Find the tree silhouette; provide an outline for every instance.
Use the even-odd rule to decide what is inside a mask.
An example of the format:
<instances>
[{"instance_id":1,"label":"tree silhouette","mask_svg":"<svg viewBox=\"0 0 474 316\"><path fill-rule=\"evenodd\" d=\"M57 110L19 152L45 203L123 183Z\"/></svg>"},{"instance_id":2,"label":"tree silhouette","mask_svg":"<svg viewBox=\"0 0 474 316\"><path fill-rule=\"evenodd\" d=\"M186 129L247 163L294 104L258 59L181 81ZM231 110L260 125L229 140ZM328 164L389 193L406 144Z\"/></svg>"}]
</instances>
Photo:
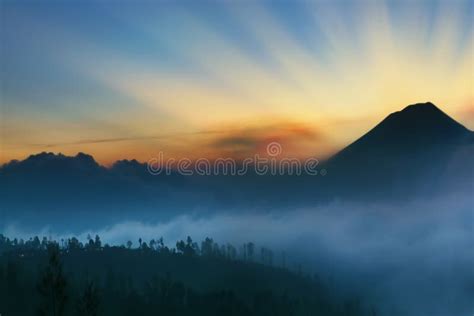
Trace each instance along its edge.
<instances>
[{"instance_id":1,"label":"tree silhouette","mask_svg":"<svg viewBox=\"0 0 474 316\"><path fill-rule=\"evenodd\" d=\"M72 238L67 240L67 247L69 251L75 251L80 250L83 246L76 237L72 237Z\"/></svg>"},{"instance_id":2,"label":"tree silhouette","mask_svg":"<svg viewBox=\"0 0 474 316\"><path fill-rule=\"evenodd\" d=\"M73 237L65 241L61 248L58 242L46 239L32 238L25 241L10 239L0 235L0 308L5 315L32 315L36 307L39 315L50 316L76 315L87 316L131 315L208 316L218 315L241 316L295 316L310 315L343 316L375 315L375 308L368 310L360 301L327 293L322 280L304 275L300 268L292 271L273 267L273 251L264 247L258 247L252 242L244 243L241 249L243 256L237 256L237 249L230 244L219 244L208 237L199 246L189 237L178 242L175 249L165 246L162 238L149 242L139 240L140 246L132 249L130 241L127 246L101 246L100 238L88 238L88 242L83 244ZM47 263L37 275L38 260L43 260L48 252ZM63 271L62 260L66 269L74 274L66 281ZM70 311L67 301L75 302Z\"/></svg>"},{"instance_id":3,"label":"tree silhouette","mask_svg":"<svg viewBox=\"0 0 474 316\"><path fill-rule=\"evenodd\" d=\"M100 250L102 246L102 244L99 236L97 234L95 237L94 247L95 245L95 250Z\"/></svg>"},{"instance_id":4,"label":"tree silhouette","mask_svg":"<svg viewBox=\"0 0 474 316\"><path fill-rule=\"evenodd\" d=\"M253 261L254 257L254 254L255 246L253 242L249 242L246 247L247 249L246 254L247 252L247 257L249 261Z\"/></svg>"},{"instance_id":5,"label":"tree silhouette","mask_svg":"<svg viewBox=\"0 0 474 316\"><path fill-rule=\"evenodd\" d=\"M176 250L180 253L186 256L193 256L197 254L199 249L197 243L193 242L191 237L189 235L186 240L186 242L182 240L177 242L176 245Z\"/></svg>"},{"instance_id":6,"label":"tree silhouette","mask_svg":"<svg viewBox=\"0 0 474 316\"><path fill-rule=\"evenodd\" d=\"M78 302L77 307L77 314L80 316L97 316L100 304L99 292L97 288L93 282L88 282Z\"/></svg>"},{"instance_id":7,"label":"tree silhouette","mask_svg":"<svg viewBox=\"0 0 474 316\"><path fill-rule=\"evenodd\" d=\"M59 316L64 315L64 311L68 297L66 292L67 282L63 273L62 264L60 260L60 253L59 246L55 243L48 244L48 250L49 258L47 267L44 270L40 278L37 288L42 300L41 304L38 311L41 316L45 315Z\"/></svg>"},{"instance_id":8,"label":"tree silhouette","mask_svg":"<svg viewBox=\"0 0 474 316\"><path fill-rule=\"evenodd\" d=\"M206 237L204 241L201 242L201 254L204 256L212 256L213 254L213 246L214 242L212 238L210 238Z\"/></svg>"}]
</instances>

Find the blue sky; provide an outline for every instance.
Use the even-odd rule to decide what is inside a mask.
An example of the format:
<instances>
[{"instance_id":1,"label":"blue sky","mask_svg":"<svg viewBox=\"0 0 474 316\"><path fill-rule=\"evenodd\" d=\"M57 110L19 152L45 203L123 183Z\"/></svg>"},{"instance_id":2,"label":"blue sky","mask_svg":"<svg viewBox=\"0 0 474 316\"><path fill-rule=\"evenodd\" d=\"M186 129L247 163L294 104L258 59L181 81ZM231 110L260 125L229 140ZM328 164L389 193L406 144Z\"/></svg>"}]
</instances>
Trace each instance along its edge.
<instances>
[{"instance_id":1,"label":"blue sky","mask_svg":"<svg viewBox=\"0 0 474 316\"><path fill-rule=\"evenodd\" d=\"M306 2L280 1L253 2L247 1L155 1L3 1L1 5L1 67L2 161L21 158L32 152L47 150L71 153L86 150L105 163L118 158L136 157L144 160L160 147L183 156L191 144L198 144L200 152L213 152L205 145L215 141L199 132L220 130L225 134L251 134L259 138L291 138L295 152L301 153L303 147L313 149L305 153L324 152L347 144L389 113L412 103L430 100L470 128L474 128L473 65L473 1L310 1ZM311 130L315 137L313 143L294 146L295 135L287 136L288 126ZM92 141L128 137L127 143L94 145ZM195 135L183 139L149 140L155 135Z\"/></svg>"}]
</instances>

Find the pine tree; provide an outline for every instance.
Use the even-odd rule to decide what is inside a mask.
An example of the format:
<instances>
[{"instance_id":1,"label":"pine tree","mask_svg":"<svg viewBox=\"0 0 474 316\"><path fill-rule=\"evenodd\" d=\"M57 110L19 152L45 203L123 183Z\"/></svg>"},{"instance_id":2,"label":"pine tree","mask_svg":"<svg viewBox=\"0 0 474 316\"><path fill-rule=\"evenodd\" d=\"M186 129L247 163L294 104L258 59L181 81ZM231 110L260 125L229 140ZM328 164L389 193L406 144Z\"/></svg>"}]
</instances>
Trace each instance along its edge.
<instances>
[{"instance_id":1,"label":"pine tree","mask_svg":"<svg viewBox=\"0 0 474 316\"><path fill-rule=\"evenodd\" d=\"M67 282L63 273L62 264L60 260L60 253L59 246L54 243L48 245L49 261L40 278L37 289L42 299L41 304L38 310L39 315L45 315L60 316L64 315L64 312L68 297L66 292L67 288Z\"/></svg>"}]
</instances>

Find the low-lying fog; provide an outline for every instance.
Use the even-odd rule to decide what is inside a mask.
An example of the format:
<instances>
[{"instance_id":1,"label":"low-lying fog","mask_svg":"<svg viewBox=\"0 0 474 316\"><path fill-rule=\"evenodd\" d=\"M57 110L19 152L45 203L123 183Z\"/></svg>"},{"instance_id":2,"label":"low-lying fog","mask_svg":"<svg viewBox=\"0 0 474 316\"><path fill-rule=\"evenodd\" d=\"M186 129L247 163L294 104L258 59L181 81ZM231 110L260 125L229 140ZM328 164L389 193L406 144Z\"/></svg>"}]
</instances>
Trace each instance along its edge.
<instances>
[{"instance_id":1,"label":"low-lying fog","mask_svg":"<svg viewBox=\"0 0 474 316\"><path fill-rule=\"evenodd\" d=\"M68 238L74 235L84 241L88 235L100 235L103 242L111 244L124 244L131 239L136 247L139 237L146 241L163 237L170 246L189 235L197 242L209 236L219 243L231 243L237 246L250 241L257 245L271 248L275 254L275 264L279 264L282 251L287 254L287 260L302 263L304 271L318 274L330 286L342 291L358 293L363 301L373 305L385 315L428 315L449 316L474 315L474 202L471 196L451 196L435 200L406 203L403 207L383 205L365 205L336 202L326 206L274 213L245 212L241 214L223 213L203 217L187 215L181 215L165 222L146 223L131 217L96 230L76 231L72 225L69 231L59 232L47 227L34 231L22 229L21 223L7 223L2 230L7 237L28 238L35 235L57 238Z\"/></svg>"}]
</instances>

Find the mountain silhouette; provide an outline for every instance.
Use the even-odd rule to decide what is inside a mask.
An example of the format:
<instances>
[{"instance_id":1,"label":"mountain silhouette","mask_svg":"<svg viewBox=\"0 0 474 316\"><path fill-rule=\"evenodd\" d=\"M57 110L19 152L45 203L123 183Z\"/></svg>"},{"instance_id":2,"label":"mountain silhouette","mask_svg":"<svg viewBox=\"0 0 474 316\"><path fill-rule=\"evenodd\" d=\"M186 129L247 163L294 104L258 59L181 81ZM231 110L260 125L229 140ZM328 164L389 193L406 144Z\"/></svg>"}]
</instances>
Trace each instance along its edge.
<instances>
[{"instance_id":1,"label":"mountain silhouette","mask_svg":"<svg viewBox=\"0 0 474 316\"><path fill-rule=\"evenodd\" d=\"M389 115L371 130L329 159L325 165L332 175L331 183L333 191L351 192L358 195L361 190L370 191L372 195L382 194L418 194L423 191L432 192L433 187L445 187L447 183L463 188L473 180L472 162L470 158L473 152L474 138L474 133L450 117L430 102L410 105L402 110ZM454 165L463 166L463 170L453 170Z\"/></svg>"},{"instance_id":2,"label":"mountain silhouette","mask_svg":"<svg viewBox=\"0 0 474 316\"><path fill-rule=\"evenodd\" d=\"M100 173L105 171L105 168L98 164L91 155L80 152L75 156L67 156L60 153L56 154L49 152L43 152L41 153L31 155L22 161L14 160L2 166L0 171L4 176L14 172L25 173L32 175L40 175L49 177L62 176L72 176L70 175L85 176Z\"/></svg>"},{"instance_id":3,"label":"mountain silhouette","mask_svg":"<svg viewBox=\"0 0 474 316\"><path fill-rule=\"evenodd\" d=\"M414 150L426 150L427 147L457 145L468 144L474 142L474 133L466 128L450 117L429 101L426 103L419 103L408 106L401 111L395 112L388 116L370 131L335 155L332 159L341 159L342 156L351 156L362 155L366 156L372 153L386 153L388 154L408 152Z\"/></svg>"},{"instance_id":4,"label":"mountain silhouette","mask_svg":"<svg viewBox=\"0 0 474 316\"><path fill-rule=\"evenodd\" d=\"M328 171L326 176L258 176L253 173L243 176L182 176L175 172L170 175L153 176L148 173L146 164L133 160L119 160L109 168L102 167L89 155L80 153L73 157L51 153L42 153L30 156L22 161L12 161L0 167L0 208L0 221L12 216L18 219L23 214L33 221L38 221L38 213L42 215L45 222L61 218L57 214L94 214L96 222L105 221L118 212L144 217L150 214L169 214L189 210L197 206L203 206L208 209L254 209L262 206L273 209L313 205L337 199L362 199L366 201L374 201L379 199L397 201L448 193L469 192L474 182L474 133L451 118L430 102L411 105L398 112L392 113L367 133L339 152L320 166Z\"/></svg>"}]
</instances>

